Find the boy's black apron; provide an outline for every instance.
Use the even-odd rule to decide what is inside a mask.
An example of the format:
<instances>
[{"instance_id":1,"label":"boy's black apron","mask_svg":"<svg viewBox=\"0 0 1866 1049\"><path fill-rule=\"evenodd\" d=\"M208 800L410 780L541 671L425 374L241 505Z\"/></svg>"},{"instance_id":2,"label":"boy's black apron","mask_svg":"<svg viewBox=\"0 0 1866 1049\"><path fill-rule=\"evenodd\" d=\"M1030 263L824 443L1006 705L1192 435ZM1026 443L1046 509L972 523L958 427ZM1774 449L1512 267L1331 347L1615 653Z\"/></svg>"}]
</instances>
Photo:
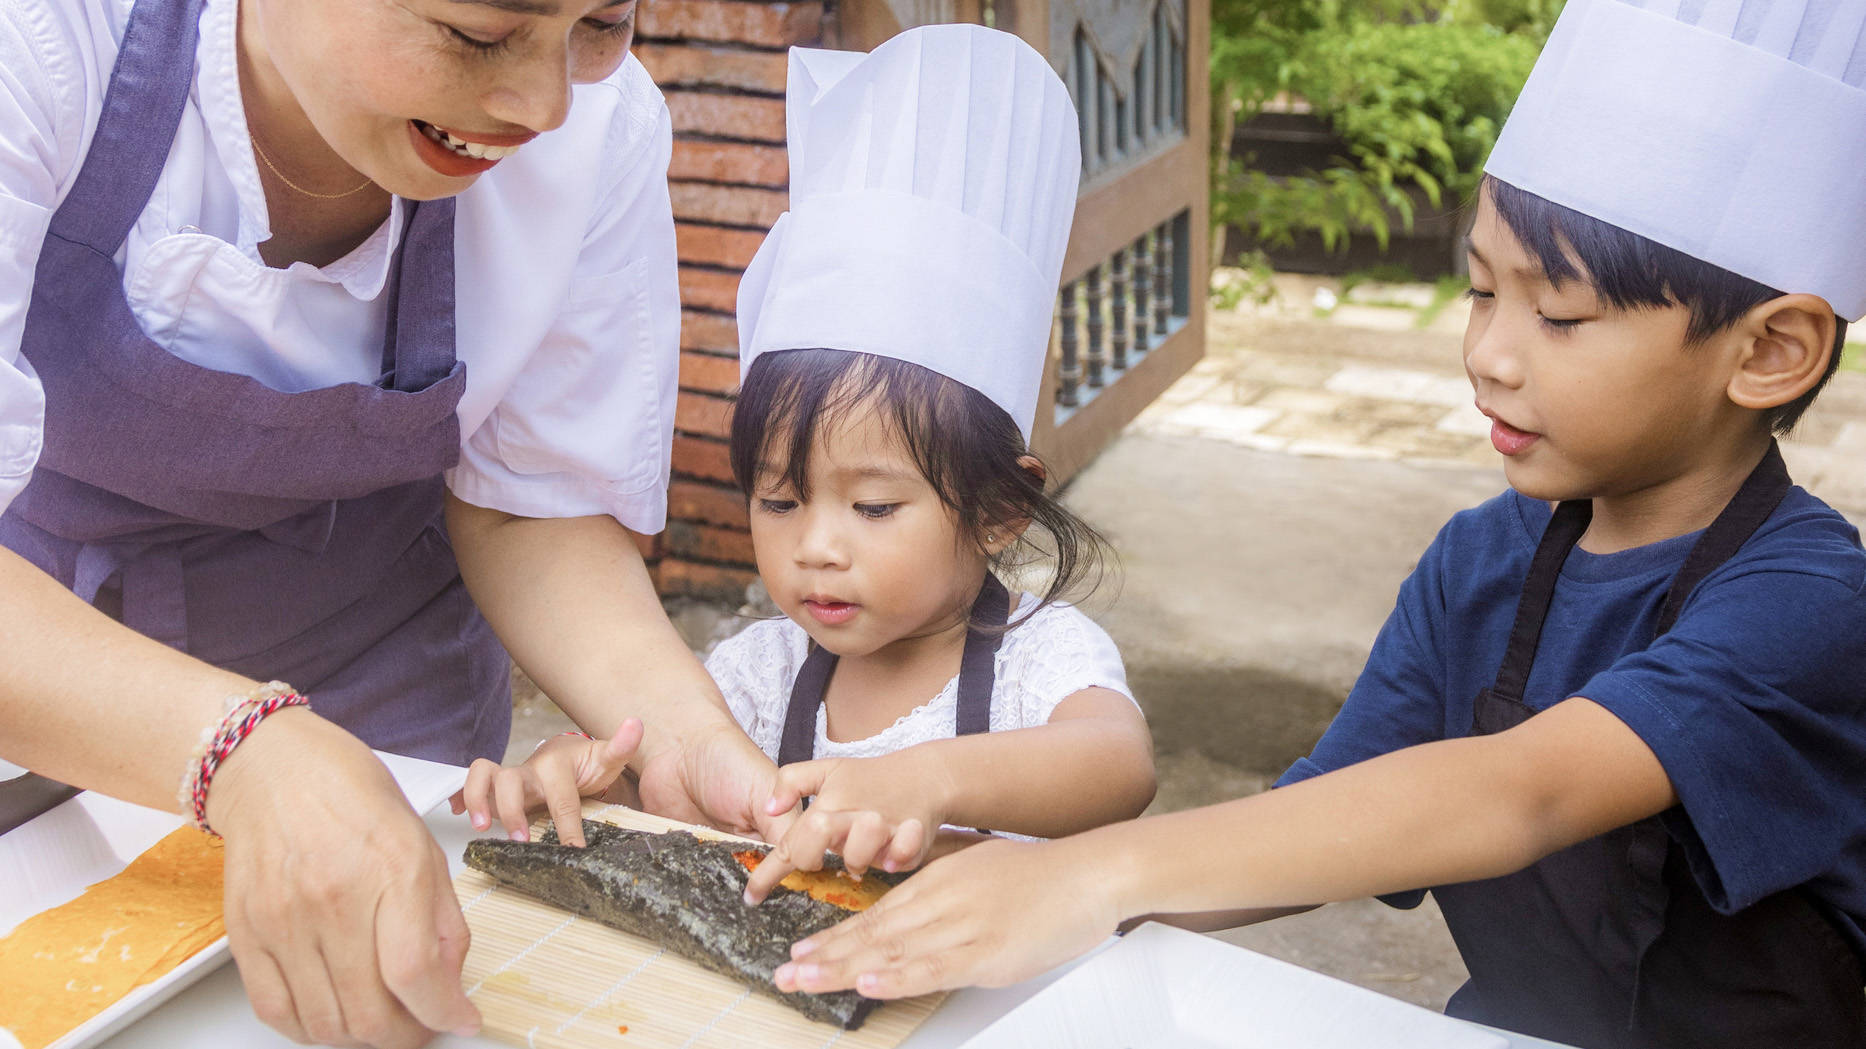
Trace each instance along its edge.
<instances>
[{"instance_id":1,"label":"boy's black apron","mask_svg":"<svg viewBox=\"0 0 1866 1049\"><path fill-rule=\"evenodd\" d=\"M1805 892L1791 888L1729 916L1717 913L1709 904L1659 815L1564 849L1513 875L1433 889L1472 977L1446 1005L1452 1015L1592 1049L1819 1049L1866 1046L1866 1008L1860 959ZM1535 715L1522 698L1563 561L1589 525L1591 503L1572 500L1557 507L1534 555L1497 682L1477 697L1471 734L1501 733ZM1738 551L1781 502L1792 484L1774 445L1690 552L1662 604L1654 639L1671 628L1694 586Z\"/></svg>"},{"instance_id":2,"label":"boy's black apron","mask_svg":"<svg viewBox=\"0 0 1866 1049\"><path fill-rule=\"evenodd\" d=\"M989 572L972 608L962 656L956 699L955 736L989 732L991 703L995 682L995 658L1009 614L1009 593L1002 583ZM834 653L813 644L795 680L789 701L778 760L780 766L814 759L816 716L823 703L827 687L838 660Z\"/></svg>"}]
</instances>

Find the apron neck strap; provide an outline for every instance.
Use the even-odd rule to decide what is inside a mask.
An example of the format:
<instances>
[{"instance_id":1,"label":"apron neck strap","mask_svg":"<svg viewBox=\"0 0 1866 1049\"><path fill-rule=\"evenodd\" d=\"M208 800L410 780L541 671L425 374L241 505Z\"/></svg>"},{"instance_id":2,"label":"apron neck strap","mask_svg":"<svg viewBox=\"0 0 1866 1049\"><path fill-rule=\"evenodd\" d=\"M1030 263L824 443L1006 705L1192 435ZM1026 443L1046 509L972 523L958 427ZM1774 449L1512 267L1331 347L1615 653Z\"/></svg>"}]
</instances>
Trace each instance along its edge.
<instances>
[{"instance_id":1,"label":"apron neck strap","mask_svg":"<svg viewBox=\"0 0 1866 1049\"><path fill-rule=\"evenodd\" d=\"M1010 611L1009 590L989 571L971 610L959 672L955 736L989 732L992 695L995 683L995 658ZM816 714L822 703L839 657L821 646L813 643L793 685L777 760L780 766L813 759L815 751Z\"/></svg>"},{"instance_id":2,"label":"apron neck strap","mask_svg":"<svg viewBox=\"0 0 1866 1049\"><path fill-rule=\"evenodd\" d=\"M180 120L192 85L202 0L141 0L133 4L108 85L100 117L85 159L63 204L57 211L47 234L88 247L107 256L115 254L151 197L169 156L167 147Z\"/></svg>"},{"instance_id":3,"label":"apron neck strap","mask_svg":"<svg viewBox=\"0 0 1866 1049\"><path fill-rule=\"evenodd\" d=\"M1731 558L1750 537L1774 512L1791 489L1792 483L1777 443L1772 440L1767 452L1735 495L1692 548L1666 596L1654 634L1655 639L1670 630L1693 590L1706 576Z\"/></svg>"},{"instance_id":4,"label":"apron neck strap","mask_svg":"<svg viewBox=\"0 0 1866 1049\"><path fill-rule=\"evenodd\" d=\"M1700 581L1735 554L1780 504L1792 485L1777 444L1772 440L1767 452L1723 510L1693 546L1667 592L1654 633L1655 640L1673 626L1686 600ZM1539 543L1525 581L1504 660L1498 672L1494 692L1512 699L1522 700L1563 562L1591 522L1591 501L1575 500L1558 504Z\"/></svg>"}]
</instances>

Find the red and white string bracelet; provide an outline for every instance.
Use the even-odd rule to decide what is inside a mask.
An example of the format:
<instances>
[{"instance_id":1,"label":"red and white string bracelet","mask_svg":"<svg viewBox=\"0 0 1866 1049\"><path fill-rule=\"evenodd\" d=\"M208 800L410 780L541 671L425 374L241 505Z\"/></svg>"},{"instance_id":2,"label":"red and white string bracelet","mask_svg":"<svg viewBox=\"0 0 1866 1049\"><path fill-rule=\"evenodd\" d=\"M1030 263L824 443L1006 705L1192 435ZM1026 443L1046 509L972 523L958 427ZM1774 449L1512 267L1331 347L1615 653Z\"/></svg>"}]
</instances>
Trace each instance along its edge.
<instances>
[{"instance_id":1,"label":"red and white string bracelet","mask_svg":"<svg viewBox=\"0 0 1866 1049\"><path fill-rule=\"evenodd\" d=\"M216 771L237 746L247 738L264 719L281 709L308 704L308 699L283 682L273 681L259 687L249 694L228 697L223 706L223 715L217 723L203 731L200 744L194 752L178 793L178 803L196 827L211 834L215 833L208 823L205 810L209 788Z\"/></svg>"}]
</instances>

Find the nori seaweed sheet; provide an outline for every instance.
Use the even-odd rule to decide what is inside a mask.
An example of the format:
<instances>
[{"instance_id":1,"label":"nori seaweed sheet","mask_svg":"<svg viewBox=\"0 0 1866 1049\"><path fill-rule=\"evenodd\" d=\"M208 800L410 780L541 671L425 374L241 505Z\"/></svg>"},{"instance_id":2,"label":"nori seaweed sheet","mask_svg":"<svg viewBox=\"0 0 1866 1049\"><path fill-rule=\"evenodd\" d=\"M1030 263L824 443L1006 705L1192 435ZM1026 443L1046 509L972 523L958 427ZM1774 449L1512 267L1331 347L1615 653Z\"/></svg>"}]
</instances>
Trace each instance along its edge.
<instances>
[{"instance_id":1,"label":"nori seaweed sheet","mask_svg":"<svg viewBox=\"0 0 1866 1049\"><path fill-rule=\"evenodd\" d=\"M550 831L537 843L485 838L468 843L466 864L543 901L654 942L785 1003L811 1019L857 1029L876 1003L852 991L817 994L779 992L770 979L775 969L788 960L791 944L850 917L850 911L781 886L756 908L745 905L742 895L750 874L733 853L770 848L738 842L704 841L684 831L653 833L584 820L585 848L563 846ZM874 870L863 876L894 885L905 876ZM841 862L832 855L826 869L838 869Z\"/></svg>"}]
</instances>

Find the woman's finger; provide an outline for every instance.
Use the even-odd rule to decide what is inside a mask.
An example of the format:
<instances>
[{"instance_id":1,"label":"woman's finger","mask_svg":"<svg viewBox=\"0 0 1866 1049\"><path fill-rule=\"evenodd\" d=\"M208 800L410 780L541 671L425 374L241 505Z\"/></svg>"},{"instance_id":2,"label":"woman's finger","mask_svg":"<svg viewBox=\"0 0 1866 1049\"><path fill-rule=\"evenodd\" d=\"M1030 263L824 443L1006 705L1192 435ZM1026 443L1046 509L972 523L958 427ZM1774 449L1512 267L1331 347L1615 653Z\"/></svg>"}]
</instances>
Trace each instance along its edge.
<instances>
[{"instance_id":1,"label":"woman's finger","mask_svg":"<svg viewBox=\"0 0 1866 1049\"><path fill-rule=\"evenodd\" d=\"M427 1031L401 1005L382 978L375 937L367 924L341 918L321 926L317 961L328 978L339 1012L342 1042L332 1043L369 1046L378 1049L413 1049L427 1040ZM354 898L344 910L354 912L367 902ZM387 918L391 908L386 905L377 909L378 920Z\"/></svg>"},{"instance_id":2,"label":"woman's finger","mask_svg":"<svg viewBox=\"0 0 1866 1049\"><path fill-rule=\"evenodd\" d=\"M480 1015L461 989L461 971L471 935L446 875L446 858L437 847L431 847L426 878L386 893L378 911L375 950L380 962L383 981L402 1009L422 1028L470 1036L479 1032Z\"/></svg>"},{"instance_id":3,"label":"woman's finger","mask_svg":"<svg viewBox=\"0 0 1866 1049\"><path fill-rule=\"evenodd\" d=\"M296 1008L285 980L275 960L243 930L237 932L234 918L229 914L228 933L231 950L247 997L258 1019L295 1043L308 1044L309 1037L299 1023Z\"/></svg>"}]
</instances>

